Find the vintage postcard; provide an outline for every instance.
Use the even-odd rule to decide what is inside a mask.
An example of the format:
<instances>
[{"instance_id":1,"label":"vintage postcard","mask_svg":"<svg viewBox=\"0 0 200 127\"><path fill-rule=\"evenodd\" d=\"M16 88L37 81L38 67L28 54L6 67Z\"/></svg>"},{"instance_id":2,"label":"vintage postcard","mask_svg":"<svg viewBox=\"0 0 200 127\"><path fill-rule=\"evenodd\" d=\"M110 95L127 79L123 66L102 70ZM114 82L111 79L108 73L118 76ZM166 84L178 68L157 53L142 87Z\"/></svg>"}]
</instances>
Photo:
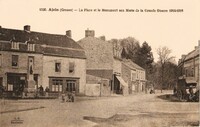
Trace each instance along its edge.
<instances>
[{"instance_id":1,"label":"vintage postcard","mask_svg":"<svg viewBox=\"0 0 200 127\"><path fill-rule=\"evenodd\" d=\"M169 127L200 126L199 101L199 79L200 61L199 57L200 49L200 0L194 0L117 0L58 0L60 1L52 0L20 0L16 1L12 0L0 0L0 126L3 127Z\"/></svg>"}]
</instances>

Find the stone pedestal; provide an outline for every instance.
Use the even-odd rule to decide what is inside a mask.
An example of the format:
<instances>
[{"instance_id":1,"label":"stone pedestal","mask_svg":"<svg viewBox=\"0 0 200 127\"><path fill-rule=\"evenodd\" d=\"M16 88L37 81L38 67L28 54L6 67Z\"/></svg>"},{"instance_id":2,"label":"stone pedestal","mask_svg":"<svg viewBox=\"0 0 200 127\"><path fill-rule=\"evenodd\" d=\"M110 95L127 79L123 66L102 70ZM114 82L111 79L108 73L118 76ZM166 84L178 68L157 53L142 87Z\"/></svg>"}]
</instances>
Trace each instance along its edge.
<instances>
[{"instance_id":1,"label":"stone pedestal","mask_svg":"<svg viewBox=\"0 0 200 127\"><path fill-rule=\"evenodd\" d=\"M27 91L30 92L36 92L35 85L35 81L33 80L28 80L28 86Z\"/></svg>"},{"instance_id":2,"label":"stone pedestal","mask_svg":"<svg viewBox=\"0 0 200 127\"><path fill-rule=\"evenodd\" d=\"M35 85L35 81L33 80L28 80L28 87L24 89L23 96L23 98L32 98L36 97L36 92Z\"/></svg>"}]
</instances>

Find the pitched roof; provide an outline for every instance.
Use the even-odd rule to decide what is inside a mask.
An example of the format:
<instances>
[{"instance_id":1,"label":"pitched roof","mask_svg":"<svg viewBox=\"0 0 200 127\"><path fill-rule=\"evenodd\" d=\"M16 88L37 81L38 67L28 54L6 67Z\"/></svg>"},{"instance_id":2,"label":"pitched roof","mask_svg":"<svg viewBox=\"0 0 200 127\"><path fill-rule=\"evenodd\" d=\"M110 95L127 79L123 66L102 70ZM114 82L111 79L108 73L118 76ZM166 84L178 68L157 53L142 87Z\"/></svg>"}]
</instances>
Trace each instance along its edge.
<instances>
[{"instance_id":1,"label":"pitched roof","mask_svg":"<svg viewBox=\"0 0 200 127\"><path fill-rule=\"evenodd\" d=\"M135 63L133 62L129 59L124 59L123 58L122 63L133 69L135 69L144 70L144 69Z\"/></svg>"},{"instance_id":2,"label":"pitched roof","mask_svg":"<svg viewBox=\"0 0 200 127\"><path fill-rule=\"evenodd\" d=\"M199 55L199 47L197 48L186 55L184 60L186 61Z\"/></svg>"},{"instance_id":3,"label":"pitched roof","mask_svg":"<svg viewBox=\"0 0 200 127\"><path fill-rule=\"evenodd\" d=\"M44 53L51 54L62 55L72 57L86 58L85 53L82 47L76 42L72 39L68 37L65 35L50 34L46 33L34 32L29 32L22 30L9 29L5 28L0 28L0 40L7 41L11 41L20 42L24 43L28 41L29 42L36 44L42 45L46 45L46 47L44 49ZM51 46L51 48L47 47L50 46ZM63 48L58 48L61 47Z\"/></svg>"}]
</instances>

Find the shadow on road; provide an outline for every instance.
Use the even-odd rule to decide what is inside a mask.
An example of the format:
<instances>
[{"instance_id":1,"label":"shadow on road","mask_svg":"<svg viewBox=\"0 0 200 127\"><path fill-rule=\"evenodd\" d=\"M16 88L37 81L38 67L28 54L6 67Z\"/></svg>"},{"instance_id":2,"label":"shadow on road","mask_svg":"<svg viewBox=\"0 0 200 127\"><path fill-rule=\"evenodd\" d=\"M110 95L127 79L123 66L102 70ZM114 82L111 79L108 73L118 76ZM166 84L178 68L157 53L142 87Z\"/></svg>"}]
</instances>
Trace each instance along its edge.
<instances>
[{"instance_id":1,"label":"shadow on road","mask_svg":"<svg viewBox=\"0 0 200 127\"><path fill-rule=\"evenodd\" d=\"M122 126L124 122L134 121L136 121L132 123L135 123L141 120L141 119L149 122L149 125L156 125L156 121L158 125L160 120L162 124L163 121L162 118L167 118L164 123L171 126L197 126L199 125L199 121L180 120L183 118L187 119L186 118L191 114L185 113L159 113L157 112L153 113L144 113L136 115L124 114L116 114L108 118L92 117L88 116L84 116L83 118L84 120L88 120L94 122L98 124L98 125L94 127L97 127L110 125L113 126ZM140 126L136 124L137 125L130 125L133 126ZM173 121L176 117L177 120Z\"/></svg>"},{"instance_id":2,"label":"shadow on road","mask_svg":"<svg viewBox=\"0 0 200 127\"><path fill-rule=\"evenodd\" d=\"M180 102L177 97L171 94L167 94L158 96L157 97L163 100L169 101L172 102Z\"/></svg>"},{"instance_id":3,"label":"shadow on road","mask_svg":"<svg viewBox=\"0 0 200 127\"><path fill-rule=\"evenodd\" d=\"M28 108L22 109L17 109L4 111L1 111L0 114L9 113L20 112L24 111L35 110L44 108L46 107L41 106L39 107Z\"/></svg>"},{"instance_id":4,"label":"shadow on road","mask_svg":"<svg viewBox=\"0 0 200 127\"><path fill-rule=\"evenodd\" d=\"M180 101L175 95L171 94L167 94L158 96L157 97L163 100L165 100L171 102L194 102L199 103L195 101L190 101L184 100Z\"/></svg>"}]
</instances>

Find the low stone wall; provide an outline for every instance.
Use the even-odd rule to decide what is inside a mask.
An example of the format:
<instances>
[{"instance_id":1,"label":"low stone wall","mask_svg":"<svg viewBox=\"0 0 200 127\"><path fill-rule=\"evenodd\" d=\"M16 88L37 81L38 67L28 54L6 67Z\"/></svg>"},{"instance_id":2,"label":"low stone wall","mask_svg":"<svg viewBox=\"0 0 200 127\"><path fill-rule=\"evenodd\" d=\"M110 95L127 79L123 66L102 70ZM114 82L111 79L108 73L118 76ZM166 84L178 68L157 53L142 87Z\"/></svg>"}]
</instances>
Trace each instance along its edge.
<instances>
[{"instance_id":1,"label":"low stone wall","mask_svg":"<svg viewBox=\"0 0 200 127\"><path fill-rule=\"evenodd\" d=\"M86 95L89 96L100 96L100 84L86 84Z\"/></svg>"},{"instance_id":2,"label":"low stone wall","mask_svg":"<svg viewBox=\"0 0 200 127\"><path fill-rule=\"evenodd\" d=\"M111 94L110 88L108 84L103 83L101 84L86 84L86 95L89 96L110 96Z\"/></svg>"}]
</instances>

